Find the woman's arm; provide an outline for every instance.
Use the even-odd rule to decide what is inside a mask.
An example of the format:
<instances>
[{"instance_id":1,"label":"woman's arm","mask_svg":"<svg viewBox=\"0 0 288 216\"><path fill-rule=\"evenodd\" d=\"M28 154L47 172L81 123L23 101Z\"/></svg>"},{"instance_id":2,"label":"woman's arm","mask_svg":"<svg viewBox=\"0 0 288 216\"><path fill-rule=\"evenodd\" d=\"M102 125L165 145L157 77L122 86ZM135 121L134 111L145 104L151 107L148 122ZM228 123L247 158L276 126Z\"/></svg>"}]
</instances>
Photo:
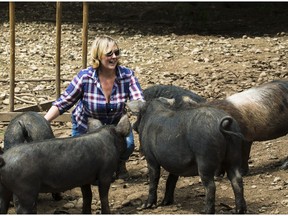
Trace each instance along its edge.
<instances>
[{"instance_id":1,"label":"woman's arm","mask_svg":"<svg viewBox=\"0 0 288 216\"><path fill-rule=\"evenodd\" d=\"M48 121L50 122L55 119L60 115L60 111L59 111L58 107L53 105L52 107L51 105L51 107L45 115L44 118Z\"/></svg>"}]
</instances>

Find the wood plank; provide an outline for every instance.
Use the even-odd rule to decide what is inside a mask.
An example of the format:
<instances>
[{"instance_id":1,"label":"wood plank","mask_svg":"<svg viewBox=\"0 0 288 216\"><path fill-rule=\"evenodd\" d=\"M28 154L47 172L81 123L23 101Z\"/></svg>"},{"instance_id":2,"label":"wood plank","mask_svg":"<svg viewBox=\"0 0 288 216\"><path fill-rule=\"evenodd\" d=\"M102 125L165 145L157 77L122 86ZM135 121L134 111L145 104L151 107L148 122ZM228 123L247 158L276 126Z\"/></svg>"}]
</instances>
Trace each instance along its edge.
<instances>
[{"instance_id":1,"label":"wood plank","mask_svg":"<svg viewBox=\"0 0 288 216\"><path fill-rule=\"evenodd\" d=\"M0 122L4 123L8 123L14 118L18 115L22 113L23 112L0 112ZM58 117L52 121L59 122L71 122L71 113L64 113ZM44 116L47 113L45 112L40 112L38 113Z\"/></svg>"},{"instance_id":2,"label":"wood plank","mask_svg":"<svg viewBox=\"0 0 288 216\"><path fill-rule=\"evenodd\" d=\"M47 82L51 81L55 81L55 78L46 78L38 79L34 78L34 79L32 78L28 78L30 79L15 79L15 82L41 82L45 81ZM59 80L64 81L70 81L73 79L71 78L62 78ZM0 79L0 82L10 82L10 80L8 79Z\"/></svg>"},{"instance_id":3,"label":"wood plank","mask_svg":"<svg viewBox=\"0 0 288 216\"><path fill-rule=\"evenodd\" d=\"M40 103L38 107L38 105L33 105L26 107L16 109L13 111L18 112L32 111L39 112L48 111L52 105L52 103L56 100L51 100L53 101L49 101L42 103ZM40 109L41 106L41 111Z\"/></svg>"}]
</instances>

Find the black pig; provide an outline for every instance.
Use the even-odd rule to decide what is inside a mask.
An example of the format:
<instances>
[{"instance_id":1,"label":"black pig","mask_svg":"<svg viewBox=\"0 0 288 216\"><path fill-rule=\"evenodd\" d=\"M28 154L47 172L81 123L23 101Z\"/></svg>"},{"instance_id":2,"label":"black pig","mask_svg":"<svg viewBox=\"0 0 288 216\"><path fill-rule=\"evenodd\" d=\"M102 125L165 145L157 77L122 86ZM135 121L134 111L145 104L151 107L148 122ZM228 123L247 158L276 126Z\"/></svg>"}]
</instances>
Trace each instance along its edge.
<instances>
[{"instance_id":1,"label":"black pig","mask_svg":"<svg viewBox=\"0 0 288 216\"><path fill-rule=\"evenodd\" d=\"M1 179L0 186L0 213L7 213L9 201L12 193L18 198L18 203L15 203L17 213L37 213L36 206L38 193L43 192L59 192L68 190L77 187L81 187L83 198L83 204L82 213L91 213L91 203L92 199L91 184L98 180L99 193L102 213L110 213L108 198L108 194L113 175L117 168L120 153L125 150L125 138L130 130L130 124L127 115L122 117L117 126L110 125L102 126L93 132L76 137L60 138L56 138L39 142L34 142L33 145L25 144L16 146L7 150L0 158L0 175Z\"/></svg>"},{"instance_id":2,"label":"black pig","mask_svg":"<svg viewBox=\"0 0 288 216\"><path fill-rule=\"evenodd\" d=\"M128 108L134 113L140 112L139 127L139 137L148 166L149 172L149 195L144 207L148 208L157 203L157 188L160 176L160 168L162 167L170 173L166 183L166 191L162 204L167 205L172 204L174 200L174 191L179 176L194 176L199 174L206 191L205 202L205 213L215 213L215 193L216 189L214 181L214 175L220 167L224 167L226 171L234 192L237 213L246 213L246 203L244 197L243 181L240 173L241 161L242 141L243 137L236 121L222 110L206 106L201 106L189 109L180 109L174 110L165 103L163 97L147 102L134 101L127 103Z\"/></svg>"},{"instance_id":3,"label":"black pig","mask_svg":"<svg viewBox=\"0 0 288 216\"><path fill-rule=\"evenodd\" d=\"M32 111L28 111L20 114L11 120L5 132L4 137L4 151L6 151L13 146L25 143L31 143L34 141L42 141L42 140L55 138L51 127L49 122L40 114L36 112ZM52 196L57 201L62 199L61 193L53 193Z\"/></svg>"},{"instance_id":4,"label":"black pig","mask_svg":"<svg viewBox=\"0 0 288 216\"><path fill-rule=\"evenodd\" d=\"M14 146L18 144L27 143L35 141L40 141L42 140L54 138L54 135L49 122L40 114L36 112L30 111L28 111L20 114L10 121L9 125L8 125L4 135L4 151L5 151Z\"/></svg>"},{"instance_id":5,"label":"black pig","mask_svg":"<svg viewBox=\"0 0 288 216\"><path fill-rule=\"evenodd\" d=\"M11 120L5 132L4 137L4 151L5 151L14 146L20 144L27 143L31 143L34 141L41 141L47 139L55 138L51 127L49 122L40 114L36 112L32 111L28 111L20 114ZM53 193L52 195L53 199L58 201L62 199L61 193Z\"/></svg>"}]
</instances>

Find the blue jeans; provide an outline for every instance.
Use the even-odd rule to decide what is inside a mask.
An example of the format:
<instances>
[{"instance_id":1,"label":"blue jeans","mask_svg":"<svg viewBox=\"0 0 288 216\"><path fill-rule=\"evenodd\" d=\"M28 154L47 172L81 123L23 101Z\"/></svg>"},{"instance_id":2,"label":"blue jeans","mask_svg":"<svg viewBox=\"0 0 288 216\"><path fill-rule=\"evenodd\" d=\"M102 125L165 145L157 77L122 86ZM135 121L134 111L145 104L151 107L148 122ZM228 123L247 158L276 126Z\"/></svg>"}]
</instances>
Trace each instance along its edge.
<instances>
[{"instance_id":1,"label":"blue jeans","mask_svg":"<svg viewBox=\"0 0 288 216\"><path fill-rule=\"evenodd\" d=\"M134 136L132 130L131 128L131 130L127 137L125 138L126 142L127 148L120 156L120 160L121 160L125 161L129 159L129 157L133 152L135 148L134 140ZM72 131L71 133L72 137L77 136L84 134L83 132L77 130L75 122L74 124L72 119Z\"/></svg>"}]
</instances>

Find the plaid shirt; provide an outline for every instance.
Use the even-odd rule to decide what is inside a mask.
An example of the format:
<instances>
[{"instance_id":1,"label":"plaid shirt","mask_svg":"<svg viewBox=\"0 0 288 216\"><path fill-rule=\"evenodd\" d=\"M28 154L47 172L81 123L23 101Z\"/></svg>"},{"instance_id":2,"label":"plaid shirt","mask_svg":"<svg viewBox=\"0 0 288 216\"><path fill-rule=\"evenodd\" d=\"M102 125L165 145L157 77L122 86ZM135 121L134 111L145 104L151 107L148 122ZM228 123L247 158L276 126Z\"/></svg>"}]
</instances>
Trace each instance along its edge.
<instances>
[{"instance_id":1,"label":"plaid shirt","mask_svg":"<svg viewBox=\"0 0 288 216\"><path fill-rule=\"evenodd\" d=\"M109 103L106 103L106 99L102 90L97 70L90 67L82 70L77 74L61 96L52 104L57 106L61 114L70 109L73 105L78 103L72 113L72 118L76 121L78 131L87 132L87 127L88 117L92 117L98 119L104 124L117 124L124 112L125 107L125 103L128 100L144 100L143 93L139 83L132 70L122 66L117 67L116 77L111 94Z\"/></svg>"}]
</instances>

